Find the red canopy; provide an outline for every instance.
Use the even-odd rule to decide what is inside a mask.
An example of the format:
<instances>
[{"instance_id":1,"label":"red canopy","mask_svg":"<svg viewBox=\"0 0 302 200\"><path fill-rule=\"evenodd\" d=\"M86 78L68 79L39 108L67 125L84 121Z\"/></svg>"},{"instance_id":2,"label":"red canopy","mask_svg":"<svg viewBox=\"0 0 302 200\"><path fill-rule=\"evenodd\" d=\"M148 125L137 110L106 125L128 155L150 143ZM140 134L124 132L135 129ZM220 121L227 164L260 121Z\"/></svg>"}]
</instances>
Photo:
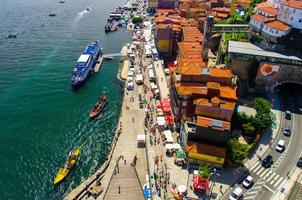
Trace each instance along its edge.
<instances>
[{"instance_id":1,"label":"red canopy","mask_svg":"<svg viewBox=\"0 0 302 200\"><path fill-rule=\"evenodd\" d=\"M193 185L194 189L200 192L204 193L208 193L209 191L209 179L205 178L201 178L199 175L195 175L193 179Z\"/></svg>"},{"instance_id":2,"label":"red canopy","mask_svg":"<svg viewBox=\"0 0 302 200\"><path fill-rule=\"evenodd\" d=\"M156 104L156 108L162 108L162 105L158 104L157 106Z\"/></svg>"},{"instance_id":3,"label":"red canopy","mask_svg":"<svg viewBox=\"0 0 302 200\"><path fill-rule=\"evenodd\" d=\"M173 117L171 116L166 116L164 117L165 121L169 122L173 122Z\"/></svg>"},{"instance_id":4,"label":"red canopy","mask_svg":"<svg viewBox=\"0 0 302 200\"><path fill-rule=\"evenodd\" d=\"M161 105L164 107L170 107L170 103L168 99L167 98L163 98L161 101Z\"/></svg>"},{"instance_id":5,"label":"red canopy","mask_svg":"<svg viewBox=\"0 0 302 200\"><path fill-rule=\"evenodd\" d=\"M171 114L171 107L163 107L163 111L166 113Z\"/></svg>"}]
</instances>

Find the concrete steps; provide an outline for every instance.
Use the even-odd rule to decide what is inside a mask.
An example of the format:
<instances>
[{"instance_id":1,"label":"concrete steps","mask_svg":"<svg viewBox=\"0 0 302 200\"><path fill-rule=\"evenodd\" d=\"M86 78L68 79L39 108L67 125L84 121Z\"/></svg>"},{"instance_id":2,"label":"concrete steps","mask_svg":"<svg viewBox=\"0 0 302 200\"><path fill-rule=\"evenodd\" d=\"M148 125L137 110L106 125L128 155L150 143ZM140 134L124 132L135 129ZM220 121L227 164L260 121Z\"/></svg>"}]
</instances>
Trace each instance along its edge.
<instances>
[{"instance_id":1,"label":"concrete steps","mask_svg":"<svg viewBox=\"0 0 302 200\"><path fill-rule=\"evenodd\" d=\"M119 170L119 174L113 175L113 177L110 183L108 191L104 199L107 200L117 200L124 199L139 200L143 200L144 198L143 193L140 187L139 181L136 175L134 170L132 166L120 164ZM121 191L122 192L118 193L119 189L118 189L120 185L121 189Z\"/></svg>"}]
</instances>

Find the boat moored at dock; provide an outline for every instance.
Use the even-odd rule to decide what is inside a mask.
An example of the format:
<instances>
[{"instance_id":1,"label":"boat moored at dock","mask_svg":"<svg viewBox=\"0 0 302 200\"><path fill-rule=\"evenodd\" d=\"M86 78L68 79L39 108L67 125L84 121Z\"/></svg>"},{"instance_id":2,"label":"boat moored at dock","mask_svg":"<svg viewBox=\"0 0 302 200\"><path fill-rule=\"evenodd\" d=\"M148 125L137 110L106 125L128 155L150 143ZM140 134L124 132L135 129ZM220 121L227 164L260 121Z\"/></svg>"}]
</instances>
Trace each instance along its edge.
<instances>
[{"instance_id":1,"label":"boat moored at dock","mask_svg":"<svg viewBox=\"0 0 302 200\"><path fill-rule=\"evenodd\" d=\"M88 45L77 61L74 68L72 77L71 81L72 89L77 89L85 83L85 82L89 76L93 71L95 65L100 55L102 54L99 42L97 39L94 43L93 41L90 45Z\"/></svg>"}]
</instances>

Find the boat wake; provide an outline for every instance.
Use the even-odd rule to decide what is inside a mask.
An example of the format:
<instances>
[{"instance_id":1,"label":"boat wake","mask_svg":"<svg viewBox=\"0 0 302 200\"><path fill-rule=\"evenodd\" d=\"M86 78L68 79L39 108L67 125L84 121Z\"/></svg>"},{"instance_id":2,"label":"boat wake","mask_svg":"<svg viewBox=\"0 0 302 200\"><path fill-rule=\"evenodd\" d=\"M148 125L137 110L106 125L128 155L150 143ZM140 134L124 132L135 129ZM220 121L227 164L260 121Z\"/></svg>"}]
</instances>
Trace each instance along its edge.
<instances>
[{"instance_id":1,"label":"boat wake","mask_svg":"<svg viewBox=\"0 0 302 200\"><path fill-rule=\"evenodd\" d=\"M81 18L87 13L89 12L89 11L85 9L85 10L82 11L78 13L76 17L74 22L74 26L76 26Z\"/></svg>"}]
</instances>

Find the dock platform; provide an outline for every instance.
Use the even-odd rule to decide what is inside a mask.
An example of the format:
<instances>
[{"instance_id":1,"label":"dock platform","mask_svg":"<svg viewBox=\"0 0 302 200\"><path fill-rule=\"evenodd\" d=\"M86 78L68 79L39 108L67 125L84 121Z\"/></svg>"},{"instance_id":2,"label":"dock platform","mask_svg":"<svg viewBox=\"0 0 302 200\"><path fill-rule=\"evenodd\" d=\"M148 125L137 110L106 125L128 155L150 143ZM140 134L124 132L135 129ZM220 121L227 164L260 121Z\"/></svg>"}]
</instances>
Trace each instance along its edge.
<instances>
[{"instance_id":1,"label":"dock platform","mask_svg":"<svg viewBox=\"0 0 302 200\"><path fill-rule=\"evenodd\" d=\"M100 56L97 63L96 64L94 68L94 71L96 74L99 70L102 64L104 59L103 56Z\"/></svg>"}]
</instances>

